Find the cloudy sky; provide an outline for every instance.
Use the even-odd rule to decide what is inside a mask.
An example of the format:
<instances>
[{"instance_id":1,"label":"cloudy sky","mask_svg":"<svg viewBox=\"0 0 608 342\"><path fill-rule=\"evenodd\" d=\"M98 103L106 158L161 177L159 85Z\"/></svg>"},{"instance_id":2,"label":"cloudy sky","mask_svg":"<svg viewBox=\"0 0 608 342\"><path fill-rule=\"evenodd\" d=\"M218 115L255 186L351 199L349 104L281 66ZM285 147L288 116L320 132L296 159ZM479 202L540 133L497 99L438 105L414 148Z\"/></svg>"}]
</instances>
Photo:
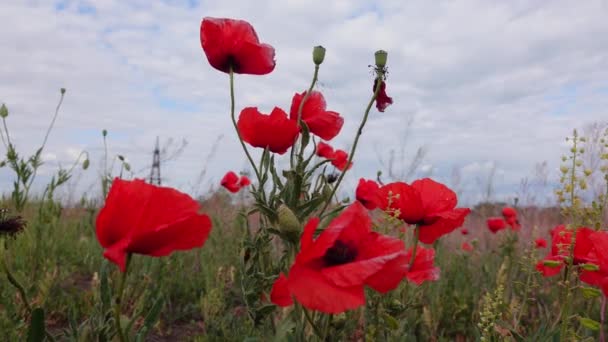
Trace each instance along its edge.
<instances>
[{"instance_id":1,"label":"cloudy sky","mask_svg":"<svg viewBox=\"0 0 608 342\"><path fill-rule=\"evenodd\" d=\"M288 110L293 93L307 87L312 75L311 48L317 44L327 47L327 58L321 69L318 89L325 94L329 109L340 112L347 122L341 134L331 143L338 148L349 148L371 92L373 80L368 65L373 63L373 52L379 48L389 51L388 93L396 102L383 113L373 111L345 189L353 188L358 177L372 177L385 165L393 148L397 157L403 149L405 163L395 163L397 175L420 146L428 150L416 176L428 175L459 188L465 202L475 201L480 195L480 184L495 167L496 199L508 199L516 195L521 178L534 176L535 164L547 160L551 179L556 179L560 156L567 149L563 139L573 128L608 118L608 1L347 1L307 0L211 1L189 0L3 0L0 5L0 101L9 107L8 123L13 141L22 153L32 153L41 142L59 97L59 87L67 88L66 98L46 148L45 163L38 183L40 187L58 166L68 167L82 149L91 154L91 168L80 177L75 189L96 193L103 149L101 129L108 129L109 155L123 154L140 176L147 176L155 139L189 142L180 157L161 166L164 183L194 194L203 193L229 170L241 170L247 166L229 119L228 77L209 66L199 43L200 20L206 16L246 19L255 27L262 41L275 46L277 66L272 75L236 77L237 107L255 106L268 113L275 105ZM1 193L9 193L13 177L5 168L0 171ZM196 180L206 170L203 182Z\"/></svg>"}]
</instances>

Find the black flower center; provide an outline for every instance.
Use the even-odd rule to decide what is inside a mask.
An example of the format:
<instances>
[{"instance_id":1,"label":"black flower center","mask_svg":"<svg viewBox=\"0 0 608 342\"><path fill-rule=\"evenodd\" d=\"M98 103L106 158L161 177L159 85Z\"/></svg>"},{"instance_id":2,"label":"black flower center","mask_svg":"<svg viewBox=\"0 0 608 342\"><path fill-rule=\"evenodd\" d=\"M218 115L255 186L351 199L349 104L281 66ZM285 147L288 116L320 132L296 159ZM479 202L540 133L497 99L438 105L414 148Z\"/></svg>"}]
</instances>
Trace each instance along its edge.
<instances>
[{"instance_id":1,"label":"black flower center","mask_svg":"<svg viewBox=\"0 0 608 342\"><path fill-rule=\"evenodd\" d=\"M331 248L328 249L323 257L326 266L333 266L345 264L351 262L356 258L357 254L356 249L349 246L344 242L337 240Z\"/></svg>"}]
</instances>

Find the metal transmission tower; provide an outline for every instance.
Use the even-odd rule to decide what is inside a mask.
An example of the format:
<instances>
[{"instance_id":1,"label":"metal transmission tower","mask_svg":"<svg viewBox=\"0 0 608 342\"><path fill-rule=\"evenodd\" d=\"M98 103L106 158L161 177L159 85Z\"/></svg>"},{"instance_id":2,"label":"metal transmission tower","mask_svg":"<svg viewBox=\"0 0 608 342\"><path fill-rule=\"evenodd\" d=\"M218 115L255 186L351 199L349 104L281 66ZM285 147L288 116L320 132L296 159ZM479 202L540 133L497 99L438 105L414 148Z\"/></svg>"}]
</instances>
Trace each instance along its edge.
<instances>
[{"instance_id":1,"label":"metal transmission tower","mask_svg":"<svg viewBox=\"0 0 608 342\"><path fill-rule=\"evenodd\" d=\"M160 164L160 154L159 143L159 139L157 136L155 148L154 150L152 166L149 179L149 183L152 184L160 186L161 185Z\"/></svg>"}]
</instances>

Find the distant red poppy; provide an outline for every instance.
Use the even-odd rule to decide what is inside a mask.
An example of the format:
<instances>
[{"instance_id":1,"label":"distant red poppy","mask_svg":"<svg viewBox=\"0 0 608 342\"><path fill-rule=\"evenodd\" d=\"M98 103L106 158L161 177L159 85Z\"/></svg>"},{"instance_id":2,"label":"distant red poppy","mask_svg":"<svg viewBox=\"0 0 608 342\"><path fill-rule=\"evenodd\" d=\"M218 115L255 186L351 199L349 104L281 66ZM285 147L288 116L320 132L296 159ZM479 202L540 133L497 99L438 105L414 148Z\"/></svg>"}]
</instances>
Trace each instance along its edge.
<instances>
[{"instance_id":1,"label":"distant red poppy","mask_svg":"<svg viewBox=\"0 0 608 342\"><path fill-rule=\"evenodd\" d=\"M472 252L474 249L472 245L467 242L463 242L461 246L461 249L464 251L468 252Z\"/></svg>"},{"instance_id":2,"label":"distant red poppy","mask_svg":"<svg viewBox=\"0 0 608 342\"><path fill-rule=\"evenodd\" d=\"M348 153L343 150L338 150L340 149L336 150L335 151L334 155L331 161L331 164L338 169L342 171L346 169L350 169L351 168L353 163L348 164Z\"/></svg>"},{"instance_id":3,"label":"distant red poppy","mask_svg":"<svg viewBox=\"0 0 608 342\"><path fill-rule=\"evenodd\" d=\"M568 229L563 225L555 227L553 232L551 249L550 254L538 262L536 266L537 270L542 273L545 277L559 274L564 265L564 258L570 256L570 248L572 241L572 235L574 230ZM575 265L586 263L594 259L593 248L591 237L594 230L586 227L576 228L575 244L573 254L574 254L573 263ZM556 265L550 265L545 261L556 262L560 263Z\"/></svg>"},{"instance_id":4,"label":"distant red poppy","mask_svg":"<svg viewBox=\"0 0 608 342\"><path fill-rule=\"evenodd\" d=\"M457 202L457 195L446 186L431 179L426 178L412 182L411 186L403 182L390 183L381 187L379 192L380 200L380 208L384 211L397 214L397 217L409 224L419 226L419 238L421 242L431 244L440 237L451 232L462 225L466 216L470 213L470 208L456 208Z\"/></svg>"},{"instance_id":5,"label":"distant red poppy","mask_svg":"<svg viewBox=\"0 0 608 342\"><path fill-rule=\"evenodd\" d=\"M487 225L489 230L494 234L501 230L505 229L507 224L505 220L503 218L497 217L491 217L487 219Z\"/></svg>"},{"instance_id":6,"label":"distant red poppy","mask_svg":"<svg viewBox=\"0 0 608 342\"><path fill-rule=\"evenodd\" d=\"M435 281L439 279L440 275L440 269L434 266L434 261L435 253L434 249L428 248L418 245L416 251L416 256L413 265L408 270L406 277L410 282L420 285L426 281ZM412 248L410 248L407 253L406 258L409 264L412 254Z\"/></svg>"},{"instance_id":7,"label":"distant red poppy","mask_svg":"<svg viewBox=\"0 0 608 342\"><path fill-rule=\"evenodd\" d=\"M302 110L301 117L308 127L311 133L320 137L321 139L329 141L338 135L344 123L344 119L336 112L326 110L326 103L322 93L313 90L304 104ZM290 112L290 118L293 120L297 120L299 106L306 93L304 92L300 94L296 93L293 97Z\"/></svg>"},{"instance_id":8,"label":"distant red poppy","mask_svg":"<svg viewBox=\"0 0 608 342\"><path fill-rule=\"evenodd\" d=\"M333 148L328 144L321 141L317 144L316 151L316 155L327 159L333 159L335 153Z\"/></svg>"},{"instance_id":9,"label":"distant red poppy","mask_svg":"<svg viewBox=\"0 0 608 342\"><path fill-rule=\"evenodd\" d=\"M203 246L211 230L212 224L208 216L203 214L198 214L200 204L189 196L171 188L159 187L146 183L142 180L127 181L116 178L113 182L104 206L100 211L96 220L96 231L97 239L104 249L104 257L119 266L121 271L125 272L127 255L132 253L158 257L168 255L177 250L188 250Z\"/></svg>"},{"instance_id":10,"label":"distant red poppy","mask_svg":"<svg viewBox=\"0 0 608 342\"><path fill-rule=\"evenodd\" d=\"M547 246L547 242L546 240L542 238L539 238L535 240L535 247L538 249L546 248Z\"/></svg>"},{"instance_id":11,"label":"distant red poppy","mask_svg":"<svg viewBox=\"0 0 608 342\"><path fill-rule=\"evenodd\" d=\"M243 140L254 147L267 148L272 152L280 154L284 154L295 142L299 134L299 129L297 125L293 120L289 120L286 113L282 109L275 107L269 115L261 114L256 107L246 107L241 112L238 121L237 126Z\"/></svg>"},{"instance_id":12,"label":"distant red poppy","mask_svg":"<svg viewBox=\"0 0 608 342\"><path fill-rule=\"evenodd\" d=\"M380 186L375 181L371 180L366 180L361 178L356 189L356 199L368 209L372 210L376 209L379 205L380 200L378 194Z\"/></svg>"},{"instance_id":13,"label":"distant red poppy","mask_svg":"<svg viewBox=\"0 0 608 342\"><path fill-rule=\"evenodd\" d=\"M378 94L376 98L376 108L377 108L379 112L384 112L387 107L392 104L393 104L393 102L392 98L387 96L386 89L386 82L383 81L381 85L380 84L380 89ZM375 91L377 84L378 80L377 78L374 80L374 84L372 90Z\"/></svg>"},{"instance_id":14,"label":"distant red poppy","mask_svg":"<svg viewBox=\"0 0 608 342\"><path fill-rule=\"evenodd\" d=\"M359 307L365 304L364 286L368 286L381 293L385 293L397 287L407 273L407 262L404 244L401 240L371 231L372 222L365 208L360 204L355 202L330 223L317 238L313 240L313 235L319 223L319 219L315 218L308 222L301 237L301 248L287 276L282 275L276 280L271 293L271 298L276 305L283 306L291 305L294 299L307 308L327 313L339 313Z\"/></svg>"},{"instance_id":15,"label":"distant red poppy","mask_svg":"<svg viewBox=\"0 0 608 342\"><path fill-rule=\"evenodd\" d=\"M502 210L502 214L505 221L511 228L511 230L515 231L519 231L521 228L521 226L518 220L517 215L518 217L517 212L514 208L510 207L504 207Z\"/></svg>"},{"instance_id":16,"label":"distant red poppy","mask_svg":"<svg viewBox=\"0 0 608 342\"><path fill-rule=\"evenodd\" d=\"M251 184L251 183L248 177L244 176L239 177L235 172L229 171L224 176L221 181L221 185L231 192L234 193L238 192L241 189Z\"/></svg>"},{"instance_id":17,"label":"distant red poppy","mask_svg":"<svg viewBox=\"0 0 608 342\"><path fill-rule=\"evenodd\" d=\"M227 73L232 69L234 73L243 74L264 75L273 71L276 65L274 48L267 44L260 43L257 34L252 26L247 21L231 19L205 17L201 23L200 34L201 45L211 66L220 71Z\"/></svg>"},{"instance_id":18,"label":"distant red poppy","mask_svg":"<svg viewBox=\"0 0 608 342\"><path fill-rule=\"evenodd\" d=\"M510 207L504 207L502 210L502 214L505 219L509 217L517 217L517 212L514 208Z\"/></svg>"},{"instance_id":19,"label":"distant red poppy","mask_svg":"<svg viewBox=\"0 0 608 342\"><path fill-rule=\"evenodd\" d=\"M461 229L461 234L466 236L466 235L470 234L469 233L468 229L464 228Z\"/></svg>"}]
</instances>

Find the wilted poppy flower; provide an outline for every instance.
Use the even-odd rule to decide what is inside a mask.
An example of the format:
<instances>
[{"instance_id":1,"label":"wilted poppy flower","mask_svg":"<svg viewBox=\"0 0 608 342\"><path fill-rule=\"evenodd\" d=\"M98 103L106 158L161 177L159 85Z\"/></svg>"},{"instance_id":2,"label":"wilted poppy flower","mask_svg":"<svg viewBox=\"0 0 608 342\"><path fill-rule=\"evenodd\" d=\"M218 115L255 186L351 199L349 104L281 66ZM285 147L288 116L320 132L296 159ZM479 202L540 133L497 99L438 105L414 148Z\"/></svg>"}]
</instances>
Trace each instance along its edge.
<instances>
[{"instance_id":1,"label":"wilted poppy flower","mask_svg":"<svg viewBox=\"0 0 608 342\"><path fill-rule=\"evenodd\" d=\"M326 110L326 103L322 93L313 90L303 106L301 114L301 118L306 124L312 134L316 135L325 140L330 140L337 136L343 126L344 120L337 112ZM297 120L298 116L298 111L300 104L306 93L304 92L300 94L296 93L293 97L290 112L290 118L293 120Z\"/></svg>"},{"instance_id":2,"label":"wilted poppy flower","mask_svg":"<svg viewBox=\"0 0 608 342\"><path fill-rule=\"evenodd\" d=\"M428 248L418 245L416 251L416 256L412 267L408 269L406 277L409 281L419 285L426 281L435 281L439 279L440 273L440 269L434 266L434 261L435 253L434 249ZM411 258L412 254L412 249L409 249L406 256L408 263Z\"/></svg>"},{"instance_id":3,"label":"wilted poppy flower","mask_svg":"<svg viewBox=\"0 0 608 342\"><path fill-rule=\"evenodd\" d=\"M535 247L539 249L546 248L547 246L547 242L546 240L542 238L539 238L535 240Z\"/></svg>"},{"instance_id":4,"label":"wilted poppy flower","mask_svg":"<svg viewBox=\"0 0 608 342\"><path fill-rule=\"evenodd\" d=\"M253 27L247 21L231 19L205 17L201 23L200 34L201 45L211 66L218 70L228 73L232 67L233 72L240 74L247 74L260 75L267 74L273 71L276 64L274 59L275 55L274 48L267 44L260 43L257 35Z\"/></svg>"},{"instance_id":5,"label":"wilted poppy flower","mask_svg":"<svg viewBox=\"0 0 608 342\"><path fill-rule=\"evenodd\" d=\"M240 189L251 184L251 183L248 177L244 176L239 177L235 172L229 171L224 176L221 181L221 185L231 192L234 193L238 192Z\"/></svg>"},{"instance_id":6,"label":"wilted poppy flower","mask_svg":"<svg viewBox=\"0 0 608 342\"><path fill-rule=\"evenodd\" d=\"M463 242L461 246L461 249L464 251L468 252L472 252L474 249L472 245L467 242Z\"/></svg>"},{"instance_id":7,"label":"wilted poppy flower","mask_svg":"<svg viewBox=\"0 0 608 342\"><path fill-rule=\"evenodd\" d=\"M457 202L457 197L455 193L444 185L427 178L413 181L412 185L402 182L391 183L381 187L379 192L381 209L394 215L409 224L419 226L419 238L421 242L431 244L440 237L451 232L462 225L466 216L470 213L470 208L456 208Z\"/></svg>"},{"instance_id":8,"label":"wilted poppy flower","mask_svg":"<svg viewBox=\"0 0 608 342\"><path fill-rule=\"evenodd\" d=\"M350 169L352 166L352 161L349 165L348 162L348 156L347 152L337 149L339 150L335 150L334 156L331 160L331 164L338 169L342 171L346 169Z\"/></svg>"},{"instance_id":9,"label":"wilted poppy flower","mask_svg":"<svg viewBox=\"0 0 608 342\"><path fill-rule=\"evenodd\" d=\"M316 155L322 157L322 158L331 159L334 157L334 149L328 144L321 141L317 144L316 151Z\"/></svg>"},{"instance_id":10,"label":"wilted poppy flower","mask_svg":"<svg viewBox=\"0 0 608 342\"><path fill-rule=\"evenodd\" d=\"M188 250L203 246L211 230L211 220L205 214L198 214L199 203L187 195L171 188L161 187L148 184L142 180L126 181L115 177L104 206L100 211L96 220L96 233L99 243L105 248L104 257L119 266L121 271L125 271L128 254L140 254L157 257L168 255L177 250Z\"/></svg>"},{"instance_id":11,"label":"wilted poppy flower","mask_svg":"<svg viewBox=\"0 0 608 342\"><path fill-rule=\"evenodd\" d=\"M538 262L536 266L537 270L542 273L546 277L558 274L564 265L564 258L571 256L570 247L572 243L572 235L574 230L567 229L563 224L555 228L553 232L551 249L550 254ZM576 228L575 244L573 253L574 257L572 263L576 265L589 262L594 259L593 250L593 246L591 238L593 230L586 227Z\"/></svg>"},{"instance_id":12,"label":"wilted poppy flower","mask_svg":"<svg viewBox=\"0 0 608 342\"><path fill-rule=\"evenodd\" d=\"M256 107L246 107L241 112L238 121L237 126L243 140L254 147L267 148L272 152L282 154L286 152L295 142L299 133L299 129L295 121L289 120L286 113L282 109L275 107L269 115L261 114Z\"/></svg>"},{"instance_id":13,"label":"wilted poppy flower","mask_svg":"<svg viewBox=\"0 0 608 342\"><path fill-rule=\"evenodd\" d=\"M387 107L392 104L393 104L393 102L392 98L387 96L386 89L386 82L383 81L381 85L378 93L376 99L376 108L377 108L379 112L384 112ZM374 84L372 90L375 91L377 85L378 79L377 77L374 81Z\"/></svg>"},{"instance_id":14,"label":"wilted poppy flower","mask_svg":"<svg viewBox=\"0 0 608 342\"><path fill-rule=\"evenodd\" d=\"M356 189L356 199L368 209L371 210L376 209L379 205L380 200L378 194L380 186L375 181L371 180L366 180L361 178Z\"/></svg>"},{"instance_id":15,"label":"wilted poppy flower","mask_svg":"<svg viewBox=\"0 0 608 342\"><path fill-rule=\"evenodd\" d=\"M320 219L311 219L306 226L301 237L301 248L287 276L281 275L274 284L271 294L271 301L280 306L287 306L293 304L293 298L307 308L327 313L339 313L365 305L365 296L364 287L368 286L381 293L385 293L397 287L407 272L407 262L404 243L398 239L371 231L372 222L365 208L360 203L354 203L333 220L317 238L312 240Z\"/></svg>"},{"instance_id":16,"label":"wilted poppy flower","mask_svg":"<svg viewBox=\"0 0 608 342\"><path fill-rule=\"evenodd\" d=\"M466 236L466 235L470 234L469 233L468 229L464 228L461 229L461 234Z\"/></svg>"},{"instance_id":17,"label":"wilted poppy flower","mask_svg":"<svg viewBox=\"0 0 608 342\"><path fill-rule=\"evenodd\" d=\"M487 225L489 230L494 234L503 229L505 229L507 224L503 218L497 217L491 217L487 219Z\"/></svg>"},{"instance_id":18,"label":"wilted poppy flower","mask_svg":"<svg viewBox=\"0 0 608 342\"><path fill-rule=\"evenodd\" d=\"M20 216L13 216L9 215L7 209L0 209L0 237L4 236L13 238L23 231L26 225L25 220Z\"/></svg>"}]
</instances>

